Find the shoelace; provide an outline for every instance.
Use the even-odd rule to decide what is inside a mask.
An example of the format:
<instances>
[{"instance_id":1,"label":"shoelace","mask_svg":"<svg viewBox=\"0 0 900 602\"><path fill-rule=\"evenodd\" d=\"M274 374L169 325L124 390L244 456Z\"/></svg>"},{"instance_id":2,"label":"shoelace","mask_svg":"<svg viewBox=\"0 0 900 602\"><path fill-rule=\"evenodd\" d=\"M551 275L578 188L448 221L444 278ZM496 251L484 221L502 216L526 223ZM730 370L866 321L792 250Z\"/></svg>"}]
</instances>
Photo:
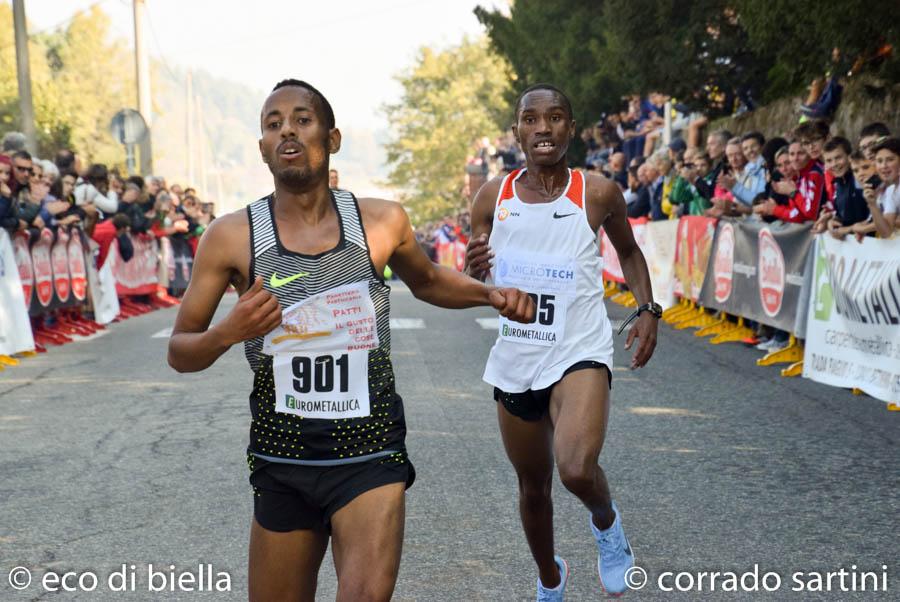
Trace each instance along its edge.
<instances>
[{"instance_id":1,"label":"shoelace","mask_svg":"<svg viewBox=\"0 0 900 602\"><path fill-rule=\"evenodd\" d=\"M618 535L618 531L612 531L601 536L598 540L600 547L601 560L606 560L611 559L617 556L622 547L622 542Z\"/></svg>"}]
</instances>

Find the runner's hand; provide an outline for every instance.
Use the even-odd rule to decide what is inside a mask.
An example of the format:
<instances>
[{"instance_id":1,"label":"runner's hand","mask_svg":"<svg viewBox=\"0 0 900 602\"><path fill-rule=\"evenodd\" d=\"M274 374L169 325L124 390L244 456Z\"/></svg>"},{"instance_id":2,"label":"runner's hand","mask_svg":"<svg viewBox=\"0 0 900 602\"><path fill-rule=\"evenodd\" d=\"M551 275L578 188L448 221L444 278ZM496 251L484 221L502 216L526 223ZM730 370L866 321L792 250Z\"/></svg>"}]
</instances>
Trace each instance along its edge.
<instances>
[{"instance_id":1,"label":"runner's hand","mask_svg":"<svg viewBox=\"0 0 900 602\"><path fill-rule=\"evenodd\" d=\"M639 344L632 357L631 369L635 369L643 366L648 362L652 355L656 346L657 336L658 319L649 312L642 312L637 321L629 331L625 346L626 350L630 349L634 342L635 338L639 339Z\"/></svg>"},{"instance_id":2,"label":"runner's hand","mask_svg":"<svg viewBox=\"0 0 900 602\"><path fill-rule=\"evenodd\" d=\"M467 245L466 256L466 266L465 270L466 274L476 279L483 281L492 267L493 253L488 244L488 237L485 233L479 236L471 239Z\"/></svg>"},{"instance_id":3,"label":"runner's hand","mask_svg":"<svg viewBox=\"0 0 900 602\"><path fill-rule=\"evenodd\" d=\"M499 311L502 316L514 321L524 323L530 323L534 318L536 310L534 300L526 293L518 289L512 288L498 288L491 291L489 298L492 306Z\"/></svg>"},{"instance_id":4,"label":"runner's hand","mask_svg":"<svg viewBox=\"0 0 900 602\"><path fill-rule=\"evenodd\" d=\"M282 311L278 299L269 292L263 289L263 279L258 276L250 287L239 299L228 315L219 326L219 330L223 333L227 344L232 345L256 337L265 335L280 325L282 320Z\"/></svg>"}]
</instances>

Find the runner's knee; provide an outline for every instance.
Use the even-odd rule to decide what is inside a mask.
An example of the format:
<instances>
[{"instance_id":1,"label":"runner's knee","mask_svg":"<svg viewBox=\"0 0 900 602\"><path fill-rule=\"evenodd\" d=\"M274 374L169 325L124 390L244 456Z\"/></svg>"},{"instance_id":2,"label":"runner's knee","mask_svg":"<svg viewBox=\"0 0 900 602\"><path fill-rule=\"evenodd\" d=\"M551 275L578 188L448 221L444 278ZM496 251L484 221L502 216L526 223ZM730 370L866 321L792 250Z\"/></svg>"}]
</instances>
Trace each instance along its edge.
<instances>
[{"instance_id":1,"label":"runner's knee","mask_svg":"<svg viewBox=\"0 0 900 602\"><path fill-rule=\"evenodd\" d=\"M337 600L339 602L386 602L390 600L394 589L394 580L383 576L375 576L362 572L358 572L348 579L339 581Z\"/></svg>"},{"instance_id":2,"label":"runner's knee","mask_svg":"<svg viewBox=\"0 0 900 602\"><path fill-rule=\"evenodd\" d=\"M560 479L567 490L579 497L590 492L594 486L596 469L596 462L589 462L581 460L571 459L558 461L558 467Z\"/></svg>"},{"instance_id":3,"label":"runner's knee","mask_svg":"<svg viewBox=\"0 0 900 602\"><path fill-rule=\"evenodd\" d=\"M536 506L545 504L550 499L552 486L552 473L544 477L535 478L519 476L518 483L520 499L526 506Z\"/></svg>"}]
</instances>

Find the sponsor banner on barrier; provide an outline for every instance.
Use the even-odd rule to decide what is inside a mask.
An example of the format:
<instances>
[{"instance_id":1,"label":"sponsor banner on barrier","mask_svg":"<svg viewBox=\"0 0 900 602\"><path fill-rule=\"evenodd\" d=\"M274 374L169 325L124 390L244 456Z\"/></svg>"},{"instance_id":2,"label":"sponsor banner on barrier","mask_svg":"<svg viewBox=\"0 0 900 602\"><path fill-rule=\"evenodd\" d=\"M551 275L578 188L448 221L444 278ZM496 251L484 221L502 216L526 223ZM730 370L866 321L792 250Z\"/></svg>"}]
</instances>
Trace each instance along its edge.
<instances>
[{"instance_id":1,"label":"sponsor banner on barrier","mask_svg":"<svg viewBox=\"0 0 900 602\"><path fill-rule=\"evenodd\" d=\"M5 229L0 229L0 355L9 355L34 349L34 344L23 285L20 279L20 270L18 258L8 234Z\"/></svg>"},{"instance_id":2,"label":"sponsor banner on barrier","mask_svg":"<svg viewBox=\"0 0 900 602\"><path fill-rule=\"evenodd\" d=\"M51 248L51 261L53 272L53 286L55 293L58 307L68 304L71 291L71 284L69 270L69 258L68 249L69 235L63 228L59 228L56 234L56 239Z\"/></svg>"},{"instance_id":3,"label":"sponsor banner on barrier","mask_svg":"<svg viewBox=\"0 0 900 602\"><path fill-rule=\"evenodd\" d=\"M71 286L71 290L74 301L79 303L86 300L87 294L87 286L86 257L82 231L74 229L70 231L70 239L67 248L68 262Z\"/></svg>"},{"instance_id":4,"label":"sponsor banner on barrier","mask_svg":"<svg viewBox=\"0 0 900 602\"><path fill-rule=\"evenodd\" d=\"M600 240L600 252L603 259L603 279L621 283L625 283L625 281L620 262L614 247L606 234L605 229L601 229ZM645 226L648 220L645 218L628 218L635 240L639 247L643 249L646 245L646 237L647 233Z\"/></svg>"},{"instance_id":5,"label":"sponsor banner on barrier","mask_svg":"<svg viewBox=\"0 0 900 602\"><path fill-rule=\"evenodd\" d=\"M720 310L793 333L800 309L799 301L805 280L806 259L812 245L810 224L769 224L755 220L734 220L726 219L719 222L711 256L699 299L703 306Z\"/></svg>"},{"instance_id":6,"label":"sponsor banner on barrier","mask_svg":"<svg viewBox=\"0 0 900 602\"><path fill-rule=\"evenodd\" d=\"M675 296L689 298L694 301L698 301L704 282L710 255L716 231L717 219L701 216L684 216L679 219L676 241L674 270L675 278L673 285Z\"/></svg>"},{"instance_id":7,"label":"sponsor banner on barrier","mask_svg":"<svg viewBox=\"0 0 900 602\"><path fill-rule=\"evenodd\" d=\"M33 267L35 284L35 294L31 306L31 315L40 315L50 306L54 296L53 285L53 273L51 257L51 247L53 236L52 232L46 228L41 231L38 240L31 246L31 262Z\"/></svg>"},{"instance_id":8,"label":"sponsor banner on barrier","mask_svg":"<svg viewBox=\"0 0 900 602\"><path fill-rule=\"evenodd\" d=\"M843 387L856 387L881 400L892 402L900 401L900 238L885 240L866 237L861 244L852 239L840 241L826 235L817 236L814 254L811 298L808 308L803 376L826 384Z\"/></svg>"},{"instance_id":9,"label":"sponsor banner on barrier","mask_svg":"<svg viewBox=\"0 0 900 602\"><path fill-rule=\"evenodd\" d=\"M664 309L674 305L674 295L673 280L678 222L671 220L649 222L644 218L629 218L636 242L644 254L650 275L653 297ZM624 275L616 251L605 232L601 229L601 254L603 258L603 279L624 283Z\"/></svg>"},{"instance_id":10,"label":"sponsor banner on barrier","mask_svg":"<svg viewBox=\"0 0 900 602\"><path fill-rule=\"evenodd\" d=\"M112 241L108 256L112 256L111 270L116 282L117 291L119 295L144 295L155 294L158 281L157 273L158 251L158 245L156 239L147 235L130 235L134 250L132 258L128 262L123 261L119 252L118 241Z\"/></svg>"},{"instance_id":11,"label":"sponsor banner on barrier","mask_svg":"<svg viewBox=\"0 0 900 602\"><path fill-rule=\"evenodd\" d=\"M187 289L191 277L193 261L192 250L188 242L183 238L176 238L168 239L170 250L170 254L167 260L168 286L177 291L182 291Z\"/></svg>"},{"instance_id":12,"label":"sponsor banner on barrier","mask_svg":"<svg viewBox=\"0 0 900 602\"><path fill-rule=\"evenodd\" d=\"M16 233L13 239L13 247L17 266L23 290L23 295L26 307L30 307L32 300L34 288L34 274L29 246L29 234L21 231Z\"/></svg>"}]
</instances>

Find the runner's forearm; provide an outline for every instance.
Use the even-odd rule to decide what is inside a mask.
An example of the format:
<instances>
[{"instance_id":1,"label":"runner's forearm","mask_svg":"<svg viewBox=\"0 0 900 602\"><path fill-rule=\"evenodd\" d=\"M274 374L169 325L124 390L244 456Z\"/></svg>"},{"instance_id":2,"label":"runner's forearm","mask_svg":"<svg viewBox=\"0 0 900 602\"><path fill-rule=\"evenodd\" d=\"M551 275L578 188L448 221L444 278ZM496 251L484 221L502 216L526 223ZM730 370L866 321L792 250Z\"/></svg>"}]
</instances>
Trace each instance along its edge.
<instances>
[{"instance_id":1,"label":"runner's forearm","mask_svg":"<svg viewBox=\"0 0 900 602\"><path fill-rule=\"evenodd\" d=\"M640 248L636 247L628 256L620 256L620 262L627 285L637 301L639 306L652 301L652 291L647 264L644 256Z\"/></svg>"},{"instance_id":2,"label":"runner's forearm","mask_svg":"<svg viewBox=\"0 0 900 602\"><path fill-rule=\"evenodd\" d=\"M459 309L479 306L490 305L489 295L492 288L464 274L442 266L435 265L429 278L419 283L408 283L412 292L416 298L436 306L452 309Z\"/></svg>"},{"instance_id":3,"label":"runner's forearm","mask_svg":"<svg viewBox=\"0 0 900 602\"><path fill-rule=\"evenodd\" d=\"M169 340L168 364L178 372L195 372L203 370L210 366L231 347L232 343L228 343L219 331L214 326L204 332L186 332L174 333Z\"/></svg>"}]
</instances>

